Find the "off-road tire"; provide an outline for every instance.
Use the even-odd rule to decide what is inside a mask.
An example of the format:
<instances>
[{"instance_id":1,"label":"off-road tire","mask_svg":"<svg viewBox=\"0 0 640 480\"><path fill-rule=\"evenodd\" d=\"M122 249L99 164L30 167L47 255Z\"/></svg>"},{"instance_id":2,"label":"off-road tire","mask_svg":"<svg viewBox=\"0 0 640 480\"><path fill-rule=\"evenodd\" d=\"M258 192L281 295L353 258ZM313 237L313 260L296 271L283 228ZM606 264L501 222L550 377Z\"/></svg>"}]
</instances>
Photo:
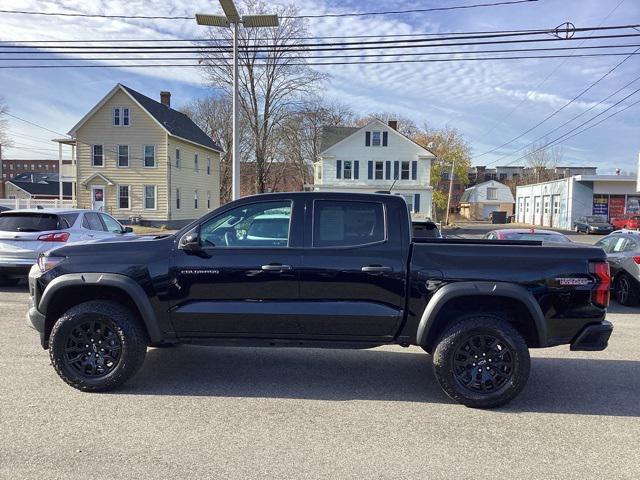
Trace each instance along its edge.
<instances>
[{"instance_id":1,"label":"off-road tire","mask_svg":"<svg viewBox=\"0 0 640 480\"><path fill-rule=\"evenodd\" d=\"M530 355L526 343L518 331L508 322L496 315L480 313L463 317L451 325L440 337L436 345L433 355L433 367L434 373L441 387L450 398L469 407L476 408L494 408L507 404L521 392L528 380L530 368ZM493 391L480 393L464 386L455 373L454 360L465 343L468 339L478 335L485 335L494 337L499 341L504 343L511 355L510 376ZM478 370L471 369L470 372Z\"/></svg>"},{"instance_id":2,"label":"off-road tire","mask_svg":"<svg viewBox=\"0 0 640 480\"><path fill-rule=\"evenodd\" d=\"M91 301L74 306L66 312L57 320L52 329L49 340L49 350L51 362L58 375L70 386L85 392L99 392L113 389L121 385L134 375L143 364L147 347L146 333L136 315L128 309L113 301ZM77 328L95 319L108 323L120 343L121 352L118 360L112 370L106 374L97 378L90 378L82 375L73 369L65 360L65 346L70 334Z\"/></svg>"}]
</instances>

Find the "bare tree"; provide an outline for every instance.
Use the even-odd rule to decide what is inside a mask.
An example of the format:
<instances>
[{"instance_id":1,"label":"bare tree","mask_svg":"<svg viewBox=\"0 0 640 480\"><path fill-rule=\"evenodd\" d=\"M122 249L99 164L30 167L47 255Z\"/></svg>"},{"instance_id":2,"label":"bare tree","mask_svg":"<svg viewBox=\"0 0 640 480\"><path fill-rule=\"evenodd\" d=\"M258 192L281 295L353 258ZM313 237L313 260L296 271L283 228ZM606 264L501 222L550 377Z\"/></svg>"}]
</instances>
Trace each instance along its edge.
<instances>
[{"instance_id":1,"label":"bare tree","mask_svg":"<svg viewBox=\"0 0 640 480\"><path fill-rule=\"evenodd\" d=\"M314 90L323 76L306 65L306 51L300 47L298 38L308 36L305 20L295 17L298 11L294 5L277 7L258 0L245 0L239 8L249 14L277 13L280 18L280 26L272 28L243 28L239 30L239 102L245 116L250 134L253 160L256 168L255 177L256 192L265 192L270 168L276 158L278 142L276 132L282 125L289 112ZM212 85L230 93L232 86L233 63L227 48L202 46L201 55L207 77ZM219 30L210 30L210 38L220 41ZM223 40L231 41L231 31L223 30Z\"/></svg>"},{"instance_id":2,"label":"bare tree","mask_svg":"<svg viewBox=\"0 0 640 480\"><path fill-rule=\"evenodd\" d=\"M4 101L3 97L0 97L0 144L3 148L11 145L10 139L8 135L8 121L5 114L9 109Z\"/></svg>"},{"instance_id":3,"label":"bare tree","mask_svg":"<svg viewBox=\"0 0 640 480\"><path fill-rule=\"evenodd\" d=\"M533 143L525 153L525 163L529 169L527 181L532 181L539 182L553 179L555 175L554 169L558 166L563 156L564 152L562 145L558 145L551 147L545 147L549 142L545 140L540 143Z\"/></svg>"},{"instance_id":4,"label":"bare tree","mask_svg":"<svg viewBox=\"0 0 640 480\"><path fill-rule=\"evenodd\" d=\"M218 96L211 96L193 101L180 110L189 117L208 135L221 146L223 150L220 163L220 193L221 203L225 203L231 200L231 167L232 145L232 103L229 94L225 94ZM240 159L246 159L250 149L246 119L242 117L240 123Z\"/></svg>"},{"instance_id":5,"label":"bare tree","mask_svg":"<svg viewBox=\"0 0 640 480\"><path fill-rule=\"evenodd\" d=\"M322 137L322 129L326 126L342 126L354 124L354 115L350 107L337 103L325 103L317 97L306 102L290 113L283 122L279 135L280 140L279 147L281 159L287 164L294 165L303 185L312 181L312 165L319 160Z\"/></svg>"},{"instance_id":6,"label":"bare tree","mask_svg":"<svg viewBox=\"0 0 640 480\"><path fill-rule=\"evenodd\" d=\"M400 133L410 138L414 138L421 133L421 129L417 125L414 120L401 114L389 112L379 112L377 113L371 113L355 119L355 125L361 127L376 119L380 120L387 124L390 120L397 121L397 128Z\"/></svg>"}]
</instances>

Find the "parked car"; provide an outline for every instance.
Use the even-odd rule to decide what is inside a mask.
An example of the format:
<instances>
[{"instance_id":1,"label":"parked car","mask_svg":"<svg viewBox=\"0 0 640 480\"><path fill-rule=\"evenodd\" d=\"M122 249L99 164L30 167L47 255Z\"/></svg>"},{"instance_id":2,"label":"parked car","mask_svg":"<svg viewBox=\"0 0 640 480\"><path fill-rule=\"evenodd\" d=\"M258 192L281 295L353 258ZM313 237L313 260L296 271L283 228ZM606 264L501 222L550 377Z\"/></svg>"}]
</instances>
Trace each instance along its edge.
<instances>
[{"instance_id":1,"label":"parked car","mask_svg":"<svg viewBox=\"0 0 640 480\"><path fill-rule=\"evenodd\" d=\"M484 237L485 239L494 240L524 240L541 241L547 243L556 243L569 244L574 243L567 236L559 232L548 230L529 228L525 229L501 229L488 232Z\"/></svg>"},{"instance_id":2,"label":"parked car","mask_svg":"<svg viewBox=\"0 0 640 480\"><path fill-rule=\"evenodd\" d=\"M0 205L0 213L11 210L11 208L9 207Z\"/></svg>"},{"instance_id":3,"label":"parked car","mask_svg":"<svg viewBox=\"0 0 640 480\"><path fill-rule=\"evenodd\" d=\"M443 238L442 234L436 223L429 219L425 219L421 220L412 220L412 228L413 238Z\"/></svg>"},{"instance_id":4,"label":"parked car","mask_svg":"<svg viewBox=\"0 0 640 480\"><path fill-rule=\"evenodd\" d=\"M38 258L39 254L60 245L81 241L100 240L132 235L130 227L123 227L117 220L105 213L79 209L24 209L7 211L0 213L0 284L15 285L28 274L29 270Z\"/></svg>"},{"instance_id":5,"label":"parked car","mask_svg":"<svg viewBox=\"0 0 640 480\"><path fill-rule=\"evenodd\" d=\"M614 327L604 319L610 291L609 267L602 248L541 246L528 242L430 238L411 238L411 223L404 199L393 195L316 192L262 194L230 202L165 238L64 246L42 255L29 274L30 304L28 317L59 376L72 387L85 391L105 391L121 385L141 367L148 346L184 343L231 346L365 348L391 344L416 345L433 355L433 367L438 383L451 398L471 407L486 408L502 405L514 398L526 385L530 367L529 349L570 343L572 350L603 350ZM254 220L271 218L279 225L282 214L290 218L286 239L248 238Z\"/></svg>"},{"instance_id":6,"label":"parked car","mask_svg":"<svg viewBox=\"0 0 640 480\"><path fill-rule=\"evenodd\" d=\"M605 251L611 269L612 283L614 295L617 301L623 305L637 305L640 301L640 232L628 230L617 231L598 241L595 245L600 247Z\"/></svg>"},{"instance_id":7,"label":"parked car","mask_svg":"<svg viewBox=\"0 0 640 480\"><path fill-rule=\"evenodd\" d=\"M611 219L611 223L615 229L640 230L640 215L634 214L630 215L626 215L615 217Z\"/></svg>"},{"instance_id":8,"label":"parked car","mask_svg":"<svg viewBox=\"0 0 640 480\"><path fill-rule=\"evenodd\" d=\"M614 229L613 225L610 224L604 216L592 215L590 216L584 216L579 218L574 223L574 229L576 233L597 234L610 234Z\"/></svg>"}]
</instances>

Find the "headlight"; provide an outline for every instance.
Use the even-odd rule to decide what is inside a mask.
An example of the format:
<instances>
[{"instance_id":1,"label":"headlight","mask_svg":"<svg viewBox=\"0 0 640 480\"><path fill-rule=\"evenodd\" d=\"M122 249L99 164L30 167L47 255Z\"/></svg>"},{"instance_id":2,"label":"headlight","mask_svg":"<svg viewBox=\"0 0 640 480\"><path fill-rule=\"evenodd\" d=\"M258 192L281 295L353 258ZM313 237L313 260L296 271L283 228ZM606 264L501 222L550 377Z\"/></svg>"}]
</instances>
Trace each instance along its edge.
<instances>
[{"instance_id":1,"label":"headlight","mask_svg":"<svg viewBox=\"0 0 640 480\"><path fill-rule=\"evenodd\" d=\"M45 254L41 254L38 258L37 264L41 272L44 273L50 270L56 266L63 261L65 257L54 256L50 256Z\"/></svg>"}]
</instances>

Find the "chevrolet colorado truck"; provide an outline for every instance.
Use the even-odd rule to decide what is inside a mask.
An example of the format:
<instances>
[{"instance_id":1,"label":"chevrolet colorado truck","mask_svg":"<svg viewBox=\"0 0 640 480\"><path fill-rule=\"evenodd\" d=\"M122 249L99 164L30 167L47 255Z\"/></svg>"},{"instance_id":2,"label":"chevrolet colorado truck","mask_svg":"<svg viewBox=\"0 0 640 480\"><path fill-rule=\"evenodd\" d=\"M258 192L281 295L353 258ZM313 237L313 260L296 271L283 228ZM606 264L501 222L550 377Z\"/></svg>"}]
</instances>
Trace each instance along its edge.
<instances>
[{"instance_id":1,"label":"chevrolet colorado truck","mask_svg":"<svg viewBox=\"0 0 640 480\"><path fill-rule=\"evenodd\" d=\"M58 375L71 386L84 391L104 391L121 385L141 367L148 347L187 343L223 346L370 348L384 345L419 346L433 356L434 375L447 395L466 406L481 408L497 407L513 399L526 385L530 367L529 349L569 344L572 350L604 350L613 328L604 318L609 299L610 275L604 252L600 248L542 246L539 242L428 238L411 238L411 223L405 200L392 194L377 194L300 192L257 195L228 203L171 235L135 240L64 246L42 255L29 274L30 303L27 320L36 329Z\"/></svg>"}]
</instances>

